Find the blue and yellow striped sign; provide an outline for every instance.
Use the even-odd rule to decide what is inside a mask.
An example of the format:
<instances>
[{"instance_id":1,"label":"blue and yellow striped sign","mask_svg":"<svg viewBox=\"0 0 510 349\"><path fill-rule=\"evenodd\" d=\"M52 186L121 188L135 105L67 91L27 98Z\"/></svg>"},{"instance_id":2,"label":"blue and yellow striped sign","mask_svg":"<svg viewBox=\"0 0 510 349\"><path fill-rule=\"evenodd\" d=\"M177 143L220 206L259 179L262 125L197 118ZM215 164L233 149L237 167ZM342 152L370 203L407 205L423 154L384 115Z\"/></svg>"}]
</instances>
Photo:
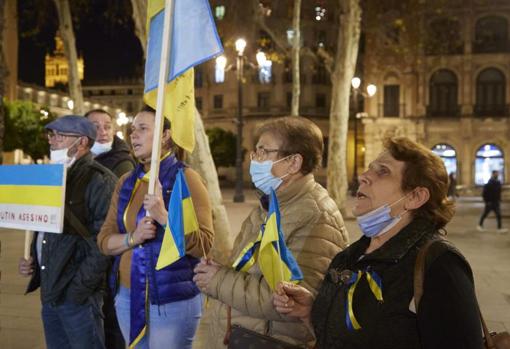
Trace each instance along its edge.
<instances>
[{"instance_id":1,"label":"blue and yellow striped sign","mask_svg":"<svg viewBox=\"0 0 510 349\"><path fill-rule=\"evenodd\" d=\"M65 190L65 174L63 164L54 164L50 165L0 165L0 227L61 233L63 225Z\"/></svg>"}]
</instances>

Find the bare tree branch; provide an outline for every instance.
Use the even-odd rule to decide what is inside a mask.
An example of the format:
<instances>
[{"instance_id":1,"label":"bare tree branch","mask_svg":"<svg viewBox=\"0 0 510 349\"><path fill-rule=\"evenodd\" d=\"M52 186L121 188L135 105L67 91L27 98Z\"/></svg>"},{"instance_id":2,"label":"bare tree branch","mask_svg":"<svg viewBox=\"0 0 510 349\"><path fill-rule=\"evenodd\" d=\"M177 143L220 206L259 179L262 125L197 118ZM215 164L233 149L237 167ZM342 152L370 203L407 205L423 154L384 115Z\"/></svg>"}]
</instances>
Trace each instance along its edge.
<instances>
[{"instance_id":1,"label":"bare tree branch","mask_svg":"<svg viewBox=\"0 0 510 349\"><path fill-rule=\"evenodd\" d=\"M323 62L326 69L330 75L331 77L335 67L335 62L333 56L329 53L323 48L321 47L320 46L317 52L317 56L323 59Z\"/></svg>"}]
</instances>

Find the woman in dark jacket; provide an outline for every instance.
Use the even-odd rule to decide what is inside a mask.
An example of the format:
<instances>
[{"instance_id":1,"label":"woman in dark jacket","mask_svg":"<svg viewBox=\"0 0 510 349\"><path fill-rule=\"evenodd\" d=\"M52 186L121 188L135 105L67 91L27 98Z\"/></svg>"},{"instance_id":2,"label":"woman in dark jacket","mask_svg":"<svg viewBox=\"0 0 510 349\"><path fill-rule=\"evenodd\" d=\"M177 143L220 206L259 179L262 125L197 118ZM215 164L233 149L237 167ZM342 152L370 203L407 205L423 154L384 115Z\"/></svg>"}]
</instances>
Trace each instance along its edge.
<instances>
[{"instance_id":1,"label":"woman in dark jacket","mask_svg":"<svg viewBox=\"0 0 510 349\"><path fill-rule=\"evenodd\" d=\"M391 138L385 140L385 150L359 178L360 185L353 210L364 236L335 257L316 297L300 286L281 283L273 299L276 311L299 318L314 330L318 348L403 348L482 348L480 322L470 267L457 250L452 247L446 247L432 259L427 259L423 294L417 312L415 308L413 283L415 262L419 251L429 240L441 238L441 231L454 215L453 204L447 200L448 177L442 161L428 149L405 138Z\"/></svg>"}]
</instances>

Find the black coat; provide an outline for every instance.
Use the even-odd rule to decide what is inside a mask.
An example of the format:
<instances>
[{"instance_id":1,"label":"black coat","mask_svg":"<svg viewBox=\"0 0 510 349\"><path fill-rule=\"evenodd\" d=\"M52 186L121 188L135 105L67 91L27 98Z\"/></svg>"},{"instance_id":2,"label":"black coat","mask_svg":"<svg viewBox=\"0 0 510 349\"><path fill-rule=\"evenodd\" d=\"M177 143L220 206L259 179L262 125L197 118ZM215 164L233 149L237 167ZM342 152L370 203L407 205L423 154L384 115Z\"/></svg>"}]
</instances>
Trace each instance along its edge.
<instances>
[{"instance_id":1,"label":"black coat","mask_svg":"<svg viewBox=\"0 0 510 349\"><path fill-rule=\"evenodd\" d=\"M104 284L106 273L109 263L109 258L100 254L95 243L95 238L106 216L116 180L113 173L93 161L91 154L87 154L75 162L68 171L66 181L66 202L80 221L87 229L91 237L89 243L66 223L62 234L52 233L45 233L42 243L41 256L41 263L39 264L36 251L36 245L38 233L34 235L32 246L32 256L34 260L34 273L27 288L27 293L35 290L40 286L42 303L58 303L62 301L69 301L79 304L84 303L89 297L99 292ZM78 184L86 176L88 183L82 186ZM74 195L74 200L67 194L73 191L81 195Z\"/></svg>"},{"instance_id":2,"label":"black coat","mask_svg":"<svg viewBox=\"0 0 510 349\"><path fill-rule=\"evenodd\" d=\"M117 177L121 177L125 173L131 171L135 166L135 162L130 153L129 148L125 141L116 136L114 136L112 147L110 151L97 155L94 160L95 160L99 163L113 172Z\"/></svg>"},{"instance_id":3,"label":"black coat","mask_svg":"<svg viewBox=\"0 0 510 349\"><path fill-rule=\"evenodd\" d=\"M488 183L484 185L483 189L483 193L482 195L485 202L495 203L499 203L501 200L501 184L499 180L497 179L491 178L488 182Z\"/></svg>"},{"instance_id":4,"label":"black coat","mask_svg":"<svg viewBox=\"0 0 510 349\"><path fill-rule=\"evenodd\" d=\"M480 325L469 266L454 253L447 250L430 265L425 275L424 291L418 314L411 311L410 307L414 293L413 285L414 265L420 247L437 234L432 224L421 218L416 218L382 246L370 254L364 255L366 249L369 245L371 239L363 237L336 256L314 302L312 313L312 321L317 339L318 348L325 349L346 348L351 349L382 348L386 349L441 348L482 348ZM353 313L362 328L357 330L349 330L346 323L346 300L350 285L346 284L347 278L343 278L344 282L335 276L349 275L349 271L367 270L374 272L381 278L383 301L379 302L373 294L365 277L360 278L353 295Z\"/></svg>"}]
</instances>

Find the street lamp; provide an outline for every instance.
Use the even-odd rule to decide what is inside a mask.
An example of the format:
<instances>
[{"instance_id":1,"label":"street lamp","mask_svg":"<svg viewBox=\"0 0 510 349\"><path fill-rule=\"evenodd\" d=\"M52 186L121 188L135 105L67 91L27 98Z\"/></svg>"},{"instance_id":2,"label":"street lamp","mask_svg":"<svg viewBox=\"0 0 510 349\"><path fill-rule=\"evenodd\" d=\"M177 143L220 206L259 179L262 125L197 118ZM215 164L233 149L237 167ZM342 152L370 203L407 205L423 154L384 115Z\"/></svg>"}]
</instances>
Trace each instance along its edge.
<instances>
[{"instance_id":1,"label":"street lamp","mask_svg":"<svg viewBox=\"0 0 510 349\"><path fill-rule=\"evenodd\" d=\"M367 97L369 98L374 96L377 91L377 87L373 84L368 84L366 88L366 93L360 91L361 79L357 77L352 77L351 84L353 89L354 111L355 118L354 123L354 162L353 177L351 186L351 192L354 193L357 191L358 185L358 156L357 152L358 144L358 119L360 119L362 115L358 111L358 102L359 96L363 97L363 98Z\"/></svg>"},{"instance_id":2,"label":"street lamp","mask_svg":"<svg viewBox=\"0 0 510 349\"><path fill-rule=\"evenodd\" d=\"M237 53L237 64L236 66L237 70L238 92L238 110L236 122L237 126L236 149L236 176L235 193L233 199L233 201L237 203L244 202L245 200L243 192L243 152L242 148L243 134L243 116L242 112L243 106L243 97L242 85L244 64L243 57L244 50L247 44L245 40L240 38L235 41L235 46Z\"/></svg>"}]
</instances>

